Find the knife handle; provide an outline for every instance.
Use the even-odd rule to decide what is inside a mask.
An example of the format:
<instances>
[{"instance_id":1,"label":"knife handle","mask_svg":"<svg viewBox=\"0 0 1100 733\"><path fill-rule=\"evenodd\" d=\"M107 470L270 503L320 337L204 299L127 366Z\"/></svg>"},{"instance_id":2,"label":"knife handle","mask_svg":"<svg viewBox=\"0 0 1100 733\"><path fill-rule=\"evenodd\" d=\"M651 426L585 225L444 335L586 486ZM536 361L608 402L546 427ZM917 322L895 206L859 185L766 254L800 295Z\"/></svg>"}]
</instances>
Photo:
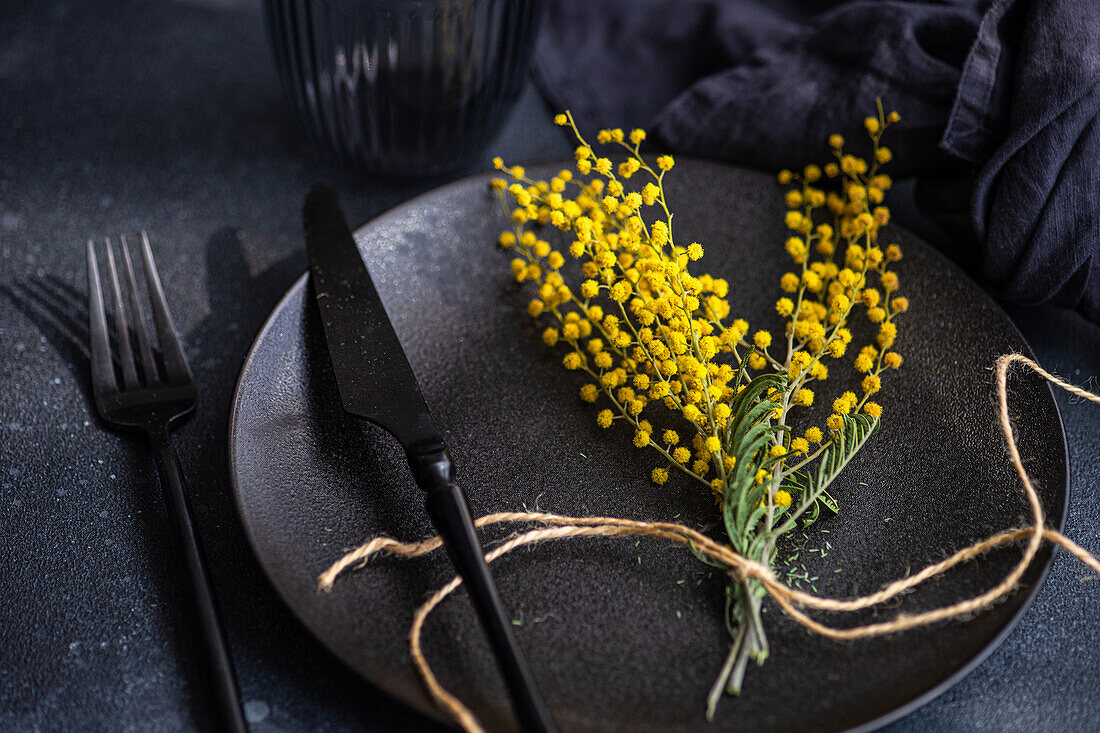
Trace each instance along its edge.
<instances>
[{"instance_id":1,"label":"knife handle","mask_svg":"<svg viewBox=\"0 0 1100 733\"><path fill-rule=\"evenodd\" d=\"M443 452L435 462L414 461L418 482L427 493L426 504L429 515L444 541L449 554L465 584L496 657L522 729L527 733L555 733L557 729L513 634L512 626L506 616L483 554L464 492L451 481L451 464Z\"/></svg>"}]
</instances>

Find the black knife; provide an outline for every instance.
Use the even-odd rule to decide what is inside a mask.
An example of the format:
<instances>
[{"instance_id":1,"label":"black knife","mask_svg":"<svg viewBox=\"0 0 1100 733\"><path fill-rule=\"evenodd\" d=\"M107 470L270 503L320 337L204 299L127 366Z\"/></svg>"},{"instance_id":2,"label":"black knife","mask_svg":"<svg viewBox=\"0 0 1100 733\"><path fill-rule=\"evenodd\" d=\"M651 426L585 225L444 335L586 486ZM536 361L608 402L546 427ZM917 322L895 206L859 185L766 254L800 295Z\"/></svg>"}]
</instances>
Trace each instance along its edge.
<instances>
[{"instance_id":1,"label":"black knife","mask_svg":"<svg viewBox=\"0 0 1100 733\"><path fill-rule=\"evenodd\" d=\"M453 468L446 445L429 412L412 369L398 339L347 224L334 191L328 185L318 184L307 194L303 214L304 231L314 293L323 324L329 354L344 410L388 431L403 445L416 482L425 492L427 510L465 584L494 651L523 731L539 732L557 730L517 644L487 566L463 490L453 482Z\"/></svg>"}]
</instances>

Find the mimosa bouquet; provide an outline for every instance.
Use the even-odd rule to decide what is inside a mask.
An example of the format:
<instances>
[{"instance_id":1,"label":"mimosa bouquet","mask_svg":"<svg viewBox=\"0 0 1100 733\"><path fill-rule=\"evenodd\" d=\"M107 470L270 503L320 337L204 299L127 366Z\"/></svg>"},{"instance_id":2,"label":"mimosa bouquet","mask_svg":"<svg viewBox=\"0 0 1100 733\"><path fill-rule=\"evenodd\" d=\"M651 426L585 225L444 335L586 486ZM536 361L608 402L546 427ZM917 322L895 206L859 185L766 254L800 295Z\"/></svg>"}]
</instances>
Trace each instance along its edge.
<instances>
[{"instance_id":1,"label":"mimosa bouquet","mask_svg":"<svg viewBox=\"0 0 1100 733\"><path fill-rule=\"evenodd\" d=\"M697 271L705 246L677 241L663 180L675 166L671 155L659 155L652 164L640 153L645 131L599 130L597 143L619 149L619 163L597 153L565 112L554 120L577 135L576 172L564 169L548 181L529 179L522 167L493 162L513 180L492 180L513 225L499 237L499 245L514 254L510 267L516 280L533 288L527 314L546 323L541 341L563 351L562 366L584 376L578 397L599 407L594 418L602 428L627 427L635 448L653 451L657 460L648 477L659 486L677 471L713 494L729 545L739 555L771 568L777 563L781 538L840 508L827 488L877 428L884 411L877 399L886 373L901 366L903 358L895 349L898 316L909 308L892 265L903 257L898 245L879 243L880 230L891 218L883 200L892 180L881 169L892 157L881 136L900 116L880 108L864 121L872 149L868 160L845 152L842 136L831 135L832 163L779 173L779 183L788 186L785 247L792 269L780 278L775 323L756 329L732 314L727 280ZM732 647L708 699L708 715L712 717L723 690L738 694L750 660L763 665L769 645L760 613L766 591L758 579L741 577L728 585L726 612ZM833 410L824 423L795 432L790 423L797 412L827 398ZM830 368L850 368L863 375L859 389L826 397ZM852 319L869 318L876 330L872 343L853 346Z\"/></svg>"}]
</instances>

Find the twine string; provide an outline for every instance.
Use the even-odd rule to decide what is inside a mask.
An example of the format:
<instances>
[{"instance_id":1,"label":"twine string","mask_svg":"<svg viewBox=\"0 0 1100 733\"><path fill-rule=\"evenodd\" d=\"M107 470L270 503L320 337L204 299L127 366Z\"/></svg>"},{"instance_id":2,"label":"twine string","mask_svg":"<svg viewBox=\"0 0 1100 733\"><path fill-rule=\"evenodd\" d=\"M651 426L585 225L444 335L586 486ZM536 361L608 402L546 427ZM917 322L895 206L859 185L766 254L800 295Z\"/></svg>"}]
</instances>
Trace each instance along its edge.
<instances>
[{"instance_id":1,"label":"twine string","mask_svg":"<svg viewBox=\"0 0 1100 733\"><path fill-rule=\"evenodd\" d=\"M517 534L485 555L488 563L522 546L554 540L582 537L654 537L686 546L726 567L733 579L757 579L786 614L811 631L840 641L888 634L957 617L987 608L1011 592L1036 556L1044 540L1055 543L1100 575L1100 560L1056 530L1044 526L1044 516L1039 497L1021 460L1008 410L1007 371L1016 362L1027 366L1051 383L1083 399L1100 404L1100 396L1062 380L1021 354L1008 354L997 358L995 376L1000 422L1011 461L1021 481L1033 519L1029 526L1000 532L960 550L945 559L891 583L876 592L848 600L823 597L797 590L780 581L769 567L738 554L733 549L689 527L676 523L640 521L610 517L573 517L541 512L500 512L479 517L475 522L477 528L500 523L540 523L546 526ZM849 612L876 606L997 547L1027 539L1027 545L1019 561L993 588L963 601L912 615L899 615L888 621L845 628L824 624L809 616L797 606L832 612ZM473 713L438 681L424 655L421 640L424 623L432 611L462 583L457 576L433 594L416 612L409 634L411 656L431 696L466 732L479 733L483 730ZM408 558L425 555L443 546L439 536L408 544L388 537L376 537L344 555L318 577L319 589L329 591L339 575L349 568L359 568L381 552Z\"/></svg>"}]
</instances>

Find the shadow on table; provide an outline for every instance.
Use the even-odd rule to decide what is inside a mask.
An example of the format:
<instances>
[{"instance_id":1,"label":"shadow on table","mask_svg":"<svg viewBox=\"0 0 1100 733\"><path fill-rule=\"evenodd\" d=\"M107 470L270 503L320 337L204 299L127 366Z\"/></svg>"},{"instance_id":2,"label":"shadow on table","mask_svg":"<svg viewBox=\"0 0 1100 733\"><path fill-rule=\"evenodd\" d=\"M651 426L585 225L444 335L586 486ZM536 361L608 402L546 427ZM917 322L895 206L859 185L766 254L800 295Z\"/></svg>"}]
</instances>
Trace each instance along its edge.
<instances>
[{"instance_id":1,"label":"shadow on table","mask_svg":"<svg viewBox=\"0 0 1100 733\"><path fill-rule=\"evenodd\" d=\"M187 341L204 401L189 431L196 435L215 437L198 445L185 445L184 465L202 467L191 482L193 499L231 644L237 649L247 646L248 652L235 655L246 706L253 697L249 688L271 691L274 687L266 677L275 672L283 683L296 684L312 704L299 707L294 718L308 729L342 727L341 723L374 730L432 729L434 724L396 704L345 667L305 630L277 595L252 554L235 506L229 475L228 437L230 410L239 373L253 340L280 298L306 269L304 253L296 252L253 275L239 230L223 226L209 237L205 250L209 315L188 333ZM302 717L324 715L314 721Z\"/></svg>"},{"instance_id":2,"label":"shadow on table","mask_svg":"<svg viewBox=\"0 0 1100 733\"><path fill-rule=\"evenodd\" d=\"M11 301L15 308L34 324L59 353L88 398L89 410L92 406L89 360L89 344L87 297L56 277L49 274L18 279L11 283L0 284L0 292Z\"/></svg>"}]
</instances>

